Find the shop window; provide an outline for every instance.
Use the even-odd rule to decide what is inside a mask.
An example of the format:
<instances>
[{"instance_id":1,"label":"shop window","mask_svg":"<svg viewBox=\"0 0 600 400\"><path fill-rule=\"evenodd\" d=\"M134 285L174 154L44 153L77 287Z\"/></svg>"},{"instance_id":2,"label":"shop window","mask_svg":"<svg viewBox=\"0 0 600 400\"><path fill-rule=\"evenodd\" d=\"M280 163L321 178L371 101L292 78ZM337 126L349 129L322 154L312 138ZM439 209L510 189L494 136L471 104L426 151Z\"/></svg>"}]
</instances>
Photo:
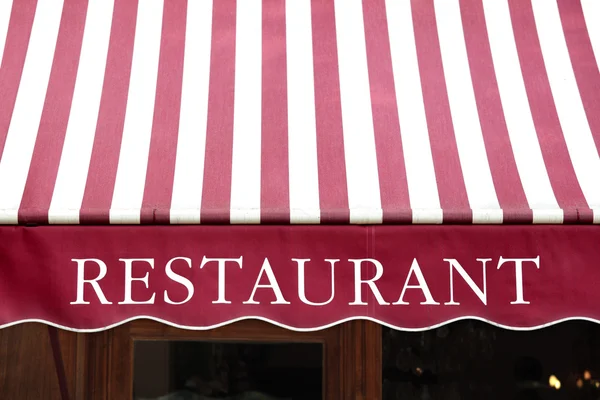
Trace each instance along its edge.
<instances>
[{"instance_id":1,"label":"shop window","mask_svg":"<svg viewBox=\"0 0 600 400\"><path fill-rule=\"evenodd\" d=\"M83 393L81 397L96 400L150 399L167 400L276 400L280 399L299 400L325 400L348 399L381 400L381 325L365 321L351 321L322 330L303 332L288 330L263 321L251 320L240 321L214 329L194 331L181 329L150 320L136 320L96 334L87 334L81 346L85 351L80 362L85 379L74 386Z\"/></svg>"},{"instance_id":2,"label":"shop window","mask_svg":"<svg viewBox=\"0 0 600 400\"><path fill-rule=\"evenodd\" d=\"M468 320L457 322L424 332L405 332L386 328L382 329L383 400L424 400L507 399L524 400L596 400L600 398L600 325L583 321L571 321L532 331L514 331L496 327L480 321Z\"/></svg>"},{"instance_id":3,"label":"shop window","mask_svg":"<svg viewBox=\"0 0 600 400\"><path fill-rule=\"evenodd\" d=\"M381 379L370 379L378 385L363 386L364 374L356 374L356 365L363 365L359 359L364 352L356 350L355 343L363 341L361 324L338 325L324 330L308 332L296 332L261 321L251 320L240 321L215 329L197 331L180 329L154 321L138 320L90 337L86 345L86 374L85 391L92 400L156 399L161 400L210 400L214 399L241 400L323 400L348 398L349 393L358 393L365 399L380 399ZM375 370L379 372L381 363L377 362ZM377 330L377 344L382 334Z\"/></svg>"},{"instance_id":4,"label":"shop window","mask_svg":"<svg viewBox=\"0 0 600 400\"><path fill-rule=\"evenodd\" d=\"M140 340L134 342L133 399L188 400L232 399L239 400L321 400L323 391L323 346L319 343L244 343L209 341L154 341Z\"/></svg>"}]
</instances>

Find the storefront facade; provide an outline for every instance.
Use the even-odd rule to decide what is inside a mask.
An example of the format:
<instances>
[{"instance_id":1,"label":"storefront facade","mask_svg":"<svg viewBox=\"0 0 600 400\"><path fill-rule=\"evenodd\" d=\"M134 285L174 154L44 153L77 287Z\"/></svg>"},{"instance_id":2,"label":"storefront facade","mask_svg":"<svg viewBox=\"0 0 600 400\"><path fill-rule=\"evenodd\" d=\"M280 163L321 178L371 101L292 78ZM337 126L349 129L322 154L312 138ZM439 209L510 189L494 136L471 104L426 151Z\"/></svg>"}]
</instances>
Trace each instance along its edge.
<instances>
[{"instance_id":1,"label":"storefront facade","mask_svg":"<svg viewBox=\"0 0 600 400\"><path fill-rule=\"evenodd\" d=\"M485 398L596 399L600 394L600 290L600 229L600 4L593 0L193 0L6 0L0 7L0 304L0 399L153 399L178 393L197 399L270 394L278 399L476 399Z\"/></svg>"}]
</instances>

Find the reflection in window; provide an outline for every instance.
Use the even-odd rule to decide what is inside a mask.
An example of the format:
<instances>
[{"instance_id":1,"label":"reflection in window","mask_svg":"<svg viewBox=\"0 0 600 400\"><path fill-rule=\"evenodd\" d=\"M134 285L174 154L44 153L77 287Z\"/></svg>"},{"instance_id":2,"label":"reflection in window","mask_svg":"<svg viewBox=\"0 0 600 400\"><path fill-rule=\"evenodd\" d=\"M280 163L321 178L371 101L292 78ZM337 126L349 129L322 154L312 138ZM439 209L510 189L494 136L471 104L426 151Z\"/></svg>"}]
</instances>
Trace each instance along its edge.
<instances>
[{"instance_id":1,"label":"reflection in window","mask_svg":"<svg viewBox=\"0 0 600 400\"><path fill-rule=\"evenodd\" d=\"M134 400L209 400L213 399L242 400L322 400L322 388L323 374L322 345L317 343L280 343L276 344L184 341L136 341L134 349Z\"/></svg>"},{"instance_id":2,"label":"reflection in window","mask_svg":"<svg viewBox=\"0 0 600 400\"><path fill-rule=\"evenodd\" d=\"M496 327L480 321L470 320L457 322L432 330L421 332L403 332L383 327L383 400L390 400L437 400L480 399L493 400L600 400L600 325L583 321L572 321L533 331L514 331Z\"/></svg>"}]
</instances>

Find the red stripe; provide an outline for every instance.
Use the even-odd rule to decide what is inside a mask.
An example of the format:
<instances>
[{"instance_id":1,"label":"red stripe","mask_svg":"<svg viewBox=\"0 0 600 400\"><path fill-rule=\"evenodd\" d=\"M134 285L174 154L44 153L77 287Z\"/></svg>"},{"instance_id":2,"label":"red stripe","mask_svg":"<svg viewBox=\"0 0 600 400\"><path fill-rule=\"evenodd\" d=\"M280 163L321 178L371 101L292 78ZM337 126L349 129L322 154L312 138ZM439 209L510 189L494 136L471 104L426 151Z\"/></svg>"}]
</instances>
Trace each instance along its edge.
<instances>
[{"instance_id":1,"label":"red stripe","mask_svg":"<svg viewBox=\"0 0 600 400\"><path fill-rule=\"evenodd\" d=\"M5 44L4 53L0 70L0 155L3 151L15 103L26 55L36 8L37 0L18 0L13 3Z\"/></svg>"},{"instance_id":2,"label":"red stripe","mask_svg":"<svg viewBox=\"0 0 600 400\"><path fill-rule=\"evenodd\" d=\"M470 68L483 136L493 180L500 205L504 211L504 223L517 222L532 222L533 214L529 206L518 171L504 116L490 48L482 0L474 1L462 0L460 4L464 32Z\"/></svg>"},{"instance_id":3,"label":"red stripe","mask_svg":"<svg viewBox=\"0 0 600 400\"><path fill-rule=\"evenodd\" d=\"M363 0L363 7L367 56L369 70L370 90L379 176L380 192L384 223L408 223L412 221L411 211L401 137L390 47L385 4L385 0Z\"/></svg>"},{"instance_id":4,"label":"red stripe","mask_svg":"<svg viewBox=\"0 0 600 400\"><path fill-rule=\"evenodd\" d=\"M47 212L49 208L60 161L74 90L87 10L87 1L73 0L65 0L57 41L54 59L37 137L27 180L19 210L19 223L31 222L48 223L48 217Z\"/></svg>"},{"instance_id":5,"label":"red stripe","mask_svg":"<svg viewBox=\"0 0 600 400\"><path fill-rule=\"evenodd\" d=\"M564 223L577 221L579 217L576 210L582 208L588 208L573 167L565 142L550 86L536 29L531 1L509 0L510 10L517 48L533 119L548 173L559 206L565 210ZM589 220L591 215L586 215Z\"/></svg>"},{"instance_id":6,"label":"red stripe","mask_svg":"<svg viewBox=\"0 0 600 400\"><path fill-rule=\"evenodd\" d=\"M216 0L213 4L213 11L209 92L205 163L203 185L201 216L201 222L206 223L213 222L230 223L230 205L232 170L233 128L233 119L235 70L236 0Z\"/></svg>"},{"instance_id":7,"label":"red stripe","mask_svg":"<svg viewBox=\"0 0 600 400\"><path fill-rule=\"evenodd\" d=\"M114 10L104 83L94 143L87 180L86 188L80 213L81 223L109 223L109 214L115 182L124 122L133 51L137 11L137 0L116 0Z\"/></svg>"},{"instance_id":8,"label":"red stripe","mask_svg":"<svg viewBox=\"0 0 600 400\"><path fill-rule=\"evenodd\" d=\"M168 223L173 185L179 123L185 43L187 3L166 1L164 7L160 54L153 125L141 218L141 223L150 223L155 222Z\"/></svg>"},{"instance_id":9,"label":"red stripe","mask_svg":"<svg viewBox=\"0 0 600 400\"><path fill-rule=\"evenodd\" d=\"M583 13L581 3L577 1L565 0L558 0L558 4L564 32L580 94L597 150L600 152L600 73L586 27L586 22ZM600 60L600 53L597 58Z\"/></svg>"},{"instance_id":10,"label":"red stripe","mask_svg":"<svg viewBox=\"0 0 600 400\"><path fill-rule=\"evenodd\" d=\"M457 148L449 104L438 37L433 0L412 0L412 11L414 23L415 36L426 115L428 125L434 165L437 180L441 206L444 211L444 223L471 221L472 217L468 200Z\"/></svg>"},{"instance_id":11,"label":"red stripe","mask_svg":"<svg viewBox=\"0 0 600 400\"><path fill-rule=\"evenodd\" d=\"M287 83L285 1L264 1L262 11L262 52L263 65L262 70L262 130L261 153L261 223L290 223L289 196L288 123L287 116Z\"/></svg>"},{"instance_id":12,"label":"red stripe","mask_svg":"<svg viewBox=\"0 0 600 400\"><path fill-rule=\"evenodd\" d=\"M345 162L338 62L334 2L328 1L312 0L312 24L316 119L317 141L317 151L321 216L321 223L349 223L349 209Z\"/></svg>"}]
</instances>

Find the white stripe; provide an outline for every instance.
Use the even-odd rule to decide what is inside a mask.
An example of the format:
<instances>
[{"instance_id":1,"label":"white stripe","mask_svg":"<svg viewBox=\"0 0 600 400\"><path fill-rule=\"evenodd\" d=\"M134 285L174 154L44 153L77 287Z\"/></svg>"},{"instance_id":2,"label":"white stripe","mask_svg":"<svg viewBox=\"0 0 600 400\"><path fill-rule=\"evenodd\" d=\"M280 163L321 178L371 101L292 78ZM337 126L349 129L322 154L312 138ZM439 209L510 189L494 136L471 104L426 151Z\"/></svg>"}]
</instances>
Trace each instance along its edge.
<instances>
[{"instance_id":1,"label":"white stripe","mask_svg":"<svg viewBox=\"0 0 600 400\"><path fill-rule=\"evenodd\" d=\"M600 2L597 0L581 0L581 3L589 37L591 42L591 43L597 64L600 70L600 23L597 22L600 21ZM600 209L596 209L594 212L594 223L600 224ZM598 149L599 153L600 149Z\"/></svg>"},{"instance_id":2,"label":"white stripe","mask_svg":"<svg viewBox=\"0 0 600 400\"><path fill-rule=\"evenodd\" d=\"M237 2L237 9L235 73L234 113L231 200L231 223L260 223L261 185L261 125L262 119L261 110L262 88L262 15L261 0L245 0Z\"/></svg>"},{"instance_id":3,"label":"white stripe","mask_svg":"<svg viewBox=\"0 0 600 400\"><path fill-rule=\"evenodd\" d=\"M591 42L597 65L600 67L600 1L596 0L581 0L581 3L589 37Z\"/></svg>"},{"instance_id":4,"label":"white stripe","mask_svg":"<svg viewBox=\"0 0 600 400\"><path fill-rule=\"evenodd\" d=\"M0 0L0 68L2 63L5 46L8 30L10 19L13 2L13 0Z\"/></svg>"},{"instance_id":5,"label":"white stripe","mask_svg":"<svg viewBox=\"0 0 600 400\"><path fill-rule=\"evenodd\" d=\"M581 3L589 37L595 57L597 66L600 68L600 2L597 0L581 0ZM600 223L600 209L596 209L594 212L594 223Z\"/></svg>"},{"instance_id":6,"label":"white stripe","mask_svg":"<svg viewBox=\"0 0 600 400\"><path fill-rule=\"evenodd\" d=\"M187 10L186 35L182 85L182 92L179 129L171 210L171 223L199 223L203 184L209 87L213 0L188 1Z\"/></svg>"},{"instance_id":7,"label":"white stripe","mask_svg":"<svg viewBox=\"0 0 600 400\"><path fill-rule=\"evenodd\" d=\"M320 223L320 213L315 106L311 10L311 0L286 0L286 17L288 104L288 139L289 171L290 223Z\"/></svg>"},{"instance_id":8,"label":"white stripe","mask_svg":"<svg viewBox=\"0 0 600 400\"><path fill-rule=\"evenodd\" d=\"M94 140L101 97L110 36L114 0L90 0L88 7L76 80L67 129L55 186L49 212L49 223L79 223L79 210L83 200Z\"/></svg>"},{"instance_id":9,"label":"white stripe","mask_svg":"<svg viewBox=\"0 0 600 400\"><path fill-rule=\"evenodd\" d=\"M335 19L336 25L343 129L349 206L351 223L382 223L381 203L371 102L362 4L362 0L335 0Z\"/></svg>"},{"instance_id":10,"label":"white stripe","mask_svg":"<svg viewBox=\"0 0 600 400\"><path fill-rule=\"evenodd\" d=\"M412 19L411 5L409 1L386 0L387 20L393 22L388 24L392 62L397 100L400 125L410 202L413 213L413 223L441 223L443 217L440 203L426 118Z\"/></svg>"},{"instance_id":11,"label":"white stripe","mask_svg":"<svg viewBox=\"0 0 600 400\"><path fill-rule=\"evenodd\" d=\"M506 123L518 170L529 205L533 212L533 218L536 223L549 222L562 223L563 215L554 195L542 155L530 108L522 74L512 27L509 9L506 0L483 0L484 8L493 61Z\"/></svg>"},{"instance_id":12,"label":"white stripe","mask_svg":"<svg viewBox=\"0 0 600 400\"><path fill-rule=\"evenodd\" d=\"M497 198L488 160L479 118L470 71L461 17L460 6L457 0L435 0L435 11L443 66L454 130L460 161L470 207L474 210L473 215L473 223L501 223L503 215ZM485 210L486 212L476 212L476 210Z\"/></svg>"},{"instance_id":13,"label":"white stripe","mask_svg":"<svg viewBox=\"0 0 600 400\"><path fill-rule=\"evenodd\" d=\"M18 211L25 185L37 136L51 71L61 18L63 4L61 0L38 0L21 80L0 164L0 223L16 224L18 220Z\"/></svg>"},{"instance_id":14,"label":"white stripe","mask_svg":"<svg viewBox=\"0 0 600 400\"><path fill-rule=\"evenodd\" d=\"M577 84L564 35L558 7L555 0L533 0L532 4L539 38L551 89L565 140L578 181L589 206L593 208L600 208L600 159L586 115Z\"/></svg>"},{"instance_id":15,"label":"white stripe","mask_svg":"<svg viewBox=\"0 0 600 400\"><path fill-rule=\"evenodd\" d=\"M110 213L110 223L140 223L140 211L143 199L153 120L161 37L163 5L163 0L145 0L139 2L127 104L120 154Z\"/></svg>"}]
</instances>

